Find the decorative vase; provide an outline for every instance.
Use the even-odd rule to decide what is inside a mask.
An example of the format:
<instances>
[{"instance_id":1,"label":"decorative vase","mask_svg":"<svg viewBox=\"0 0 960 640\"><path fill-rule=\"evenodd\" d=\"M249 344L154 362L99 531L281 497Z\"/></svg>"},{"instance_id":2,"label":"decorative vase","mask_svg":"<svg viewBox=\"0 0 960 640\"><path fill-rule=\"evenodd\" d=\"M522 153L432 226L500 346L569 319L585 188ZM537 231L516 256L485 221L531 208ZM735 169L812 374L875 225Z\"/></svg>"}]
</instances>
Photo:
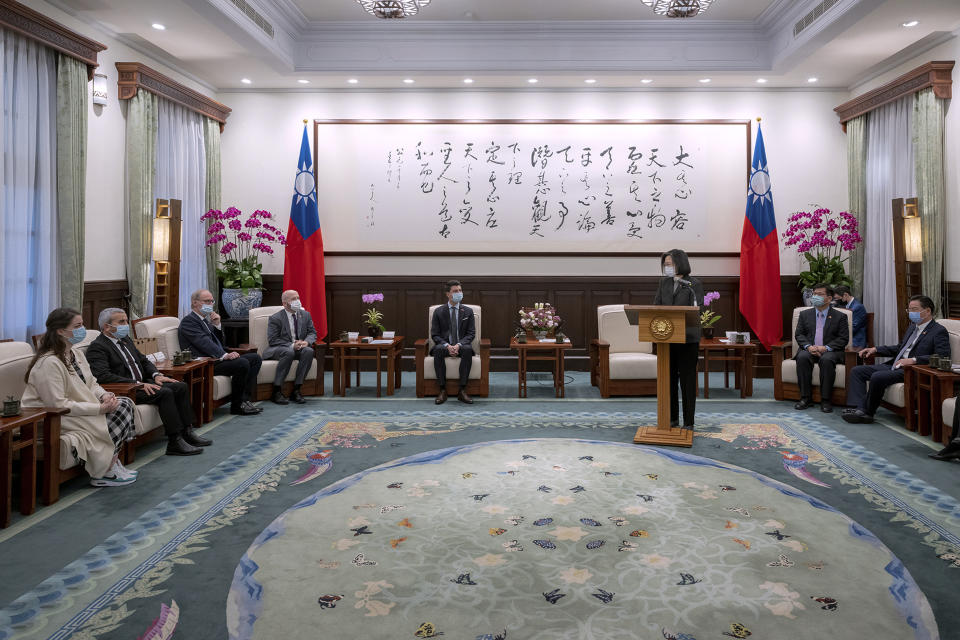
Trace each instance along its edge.
<instances>
[{"instance_id":1,"label":"decorative vase","mask_svg":"<svg viewBox=\"0 0 960 640\"><path fill-rule=\"evenodd\" d=\"M707 339L714 339L714 327L710 326L711 327L702 327L702 336Z\"/></svg>"},{"instance_id":2,"label":"decorative vase","mask_svg":"<svg viewBox=\"0 0 960 640\"><path fill-rule=\"evenodd\" d=\"M803 287L802 292L803 306L812 306L811 298L813 295L813 289L808 287Z\"/></svg>"},{"instance_id":3,"label":"decorative vase","mask_svg":"<svg viewBox=\"0 0 960 640\"><path fill-rule=\"evenodd\" d=\"M380 338L383 334L383 328L378 326L368 326L367 331L368 335L372 338Z\"/></svg>"},{"instance_id":4,"label":"decorative vase","mask_svg":"<svg viewBox=\"0 0 960 640\"><path fill-rule=\"evenodd\" d=\"M545 330L534 330L534 336L538 341L542 340L547 337L548 332Z\"/></svg>"},{"instance_id":5,"label":"decorative vase","mask_svg":"<svg viewBox=\"0 0 960 640\"><path fill-rule=\"evenodd\" d=\"M223 289L221 294L222 308L230 318L246 318L251 309L261 306L263 295L263 291L259 289L248 289L246 294L240 289Z\"/></svg>"}]
</instances>

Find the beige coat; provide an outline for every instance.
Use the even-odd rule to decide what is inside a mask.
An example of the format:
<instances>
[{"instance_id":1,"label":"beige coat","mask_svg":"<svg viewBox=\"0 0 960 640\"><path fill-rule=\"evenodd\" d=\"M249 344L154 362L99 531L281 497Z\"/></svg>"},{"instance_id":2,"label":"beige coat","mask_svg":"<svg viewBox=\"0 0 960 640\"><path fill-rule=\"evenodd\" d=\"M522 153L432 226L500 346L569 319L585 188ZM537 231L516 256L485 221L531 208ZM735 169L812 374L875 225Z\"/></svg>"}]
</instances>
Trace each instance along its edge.
<instances>
[{"instance_id":1,"label":"beige coat","mask_svg":"<svg viewBox=\"0 0 960 640\"><path fill-rule=\"evenodd\" d=\"M42 356L31 369L21 404L25 407L69 408L69 413L61 418L61 446L75 449L79 458L85 462L85 470L94 478L103 477L110 468L114 455L114 444L109 434L106 415L100 413L100 397L106 392L96 381L81 350L73 349L73 353L84 376L86 383L53 354Z\"/></svg>"}]
</instances>

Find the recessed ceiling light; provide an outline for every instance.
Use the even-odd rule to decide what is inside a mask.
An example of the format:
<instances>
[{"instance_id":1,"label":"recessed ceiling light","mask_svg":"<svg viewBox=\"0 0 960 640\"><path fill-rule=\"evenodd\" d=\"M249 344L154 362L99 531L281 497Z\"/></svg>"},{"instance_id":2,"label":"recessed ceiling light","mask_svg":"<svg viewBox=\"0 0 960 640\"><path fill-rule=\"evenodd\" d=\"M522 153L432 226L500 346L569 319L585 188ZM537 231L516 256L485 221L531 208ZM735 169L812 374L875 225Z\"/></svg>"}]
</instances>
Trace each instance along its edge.
<instances>
[{"instance_id":1,"label":"recessed ceiling light","mask_svg":"<svg viewBox=\"0 0 960 640\"><path fill-rule=\"evenodd\" d=\"M710 78L703 78L699 80L699 82L704 84L712 82Z\"/></svg>"},{"instance_id":2,"label":"recessed ceiling light","mask_svg":"<svg viewBox=\"0 0 960 640\"><path fill-rule=\"evenodd\" d=\"M350 78L346 81L350 84L356 84L360 81L356 78Z\"/></svg>"},{"instance_id":3,"label":"recessed ceiling light","mask_svg":"<svg viewBox=\"0 0 960 640\"><path fill-rule=\"evenodd\" d=\"M759 78L755 81L758 83L763 84L767 83L767 79L763 78Z\"/></svg>"},{"instance_id":4,"label":"recessed ceiling light","mask_svg":"<svg viewBox=\"0 0 960 640\"><path fill-rule=\"evenodd\" d=\"M250 84L253 82L248 78L242 78L241 81L244 84Z\"/></svg>"},{"instance_id":5,"label":"recessed ceiling light","mask_svg":"<svg viewBox=\"0 0 960 640\"><path fill-rule=\"evenodd\" d=\"M594 84L596 83L596 79L592 78L588 78L583 81L587 84Z\"/></svg>"},{"instance_id":6,"label":"recessed ceiling light","mask_svg":"<svg viewBox=\"0 0 960 640\"><path fill-rule=\"evenodd\" d=\"M463 81L463 83L467 84L471 84L475 81L471 78L464 78Z\"/></svg>"},{"instance_id":7,"label":"recessed ceiling light","mask_svg":"<svg viewBox=\"0 0 960 640\"><path fill-rule=\"evenodd\" d=\"M305 79L298 79L298 81L297 82L301 84L309 84L310 82L309 80Z\"/></svg>"},{"instance_id":8,"label":"recessed ceiling light","mask_svg":"<svg viewBox=\"0 0 960 640\"><path fill-rule=\"evenodd\" d=\"M902 27L910 28L918 25L920 21L914 20L913 20L906 22L902 23Z\"/></svg>"},{"instance_id":9,"label":"recessed ceiling light","mask_svg":"<svg viewBox=\"0 0 960 640\"><path fill-rule=\"evenodd\" d=\"M155 29L158 30L162 30L161 31L166 29L165 25L158 23L154 23L150 26Z\"/></svg>"},{"instance_id":10,"label":"recessed ceiling light","mask_svg":"<svg viewBox=\"0 0 960 640\"><path fill-rule=\"evenodd\" d=\"M403 81L403 83L408 84L412 84L416 81L414 79L410 78L405 78Z\"/></svg>"},{"instance_id":11,"label":"recessed ceiling light","mask_svg":"<svg viewBox=\"0 0 960 640\"><path fill-rule=\"evenodd\" d=\"M538 81L538 79L536 78L530 78L526 81L531 84L536 84Z\"/></svg>"},{"instance_id":12,"label":"recessed ceiling light","mask_svg":"<svg viewBox=\"0 0 960 640\"><path fill-rule=\"evenodd\" d=\"M818 78L816 77L809 77L807 80L808 83L814 83L818 82Z\"/></svg>"},{"instance_id":13,"label":"recessed ceiling light","mask_svg":"<svg viewBox=\"0 0 960 640\"><path fill-rule=\"evenodd\" d=\"M653 82L653 80L648 78L643 78L645 79L641 79L641 83L645 84L649 84Z\"/></svg>"}]
</instances>

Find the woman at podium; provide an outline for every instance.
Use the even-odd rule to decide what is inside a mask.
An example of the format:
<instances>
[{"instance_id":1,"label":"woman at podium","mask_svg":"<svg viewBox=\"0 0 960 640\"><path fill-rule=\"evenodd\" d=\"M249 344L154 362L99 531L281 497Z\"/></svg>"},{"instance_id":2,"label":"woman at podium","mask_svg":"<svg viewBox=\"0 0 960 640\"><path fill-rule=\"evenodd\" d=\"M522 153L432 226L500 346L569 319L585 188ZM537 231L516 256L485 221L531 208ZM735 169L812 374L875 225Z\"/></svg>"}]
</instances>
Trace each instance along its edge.
<instances>
[{"instance_id":1,"label":"woman at podium","mask_svg":"<svg viewBox=\"0 0 960 640\"><path fill-rule=\"evenodd\" d=\"M687 325L685 343L669 343L670 355L670 408L671 426L679 426L679 410L678 383L683 406L683 428L694 428L695 405L697 390L697 370L701 332L698 324ZM704 296L702 283L696 278L690 277L691 270L687 253L678 249L673 249L661 255L661 269L663 274L653 304L671 306L701 306Z\"/></svg>"}]
</instances>

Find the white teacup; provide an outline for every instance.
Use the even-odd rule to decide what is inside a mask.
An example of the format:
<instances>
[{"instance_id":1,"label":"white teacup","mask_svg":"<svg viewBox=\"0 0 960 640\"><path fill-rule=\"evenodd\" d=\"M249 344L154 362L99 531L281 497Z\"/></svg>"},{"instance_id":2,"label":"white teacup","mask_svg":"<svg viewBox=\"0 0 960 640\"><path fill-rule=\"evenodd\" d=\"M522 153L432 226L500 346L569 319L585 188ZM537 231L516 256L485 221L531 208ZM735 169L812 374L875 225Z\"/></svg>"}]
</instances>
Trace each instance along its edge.
<instances>
[{"instance_id":1,"label":"white teacup","mask_svg":"<svg viewBox=\"0 0 960 640\"><path fill-rule=\"evenodd\" d=\"M736 337L737 333L736 331L726 331L725 334L726 338L728 342L733 343L736 341Z\"/></svg>"},{"instance_id":2,"label":"white teacup","mask_svg":"<svg viewBox=\"0 0 960 640\"><path fill-rule=\"evenodd\" d=\"M359 332L348 332L348 340L352 342L354 342L358 340L359 336Z\"/></svg>"}]
</instances>

